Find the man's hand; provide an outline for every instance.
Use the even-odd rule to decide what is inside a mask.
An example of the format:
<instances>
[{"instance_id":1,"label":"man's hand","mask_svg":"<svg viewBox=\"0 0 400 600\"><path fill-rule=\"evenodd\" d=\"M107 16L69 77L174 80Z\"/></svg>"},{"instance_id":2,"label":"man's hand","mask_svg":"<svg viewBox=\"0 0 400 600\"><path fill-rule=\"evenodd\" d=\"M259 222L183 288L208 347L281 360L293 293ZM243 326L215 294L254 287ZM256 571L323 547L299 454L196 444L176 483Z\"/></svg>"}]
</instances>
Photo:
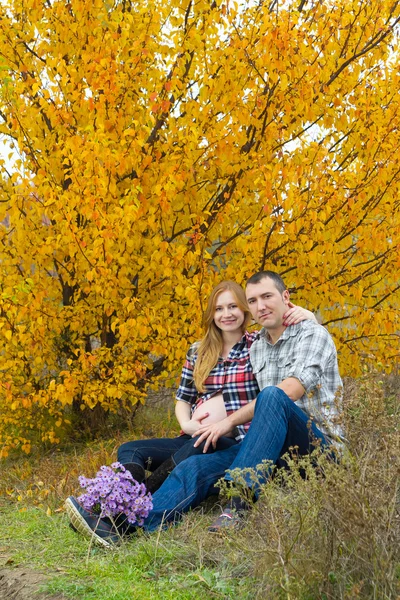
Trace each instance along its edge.
<instances>
[{"instance_id":1,"label":"man's hand","mask_svg":"<svg viewBox=\"0 0 400 600\"><path fill-rule=\"evenodd\" d=\"M288 326L296 324L304 320L308 319L318 322L314 314L306 309L295 305L289 301L288 306L289 308L283 316L283 325Z\"/></svg>"},{"instance_id":2,"label":"man's hand","mask_svg":"<svg viewBox=\"0 0 400 600\"><path fill-rule=\"evenodd\" d=\"M209 425L200 426L195 435L200 437L195 441L194 447L199 446L202 442L206 440L204 448L202 453L206 453L211 443L215 449L216 445L219 438L226 435L232 431L235 427L232 423L229 417L228 417L216 423Z\"/></svg>"},{"instance_id":3,"label":"man's hand","mask_svg":"<svg viewBox=\"0 0 400 600\"><path fill-rule=\"evenodd\" d=\"M181 427L184 432L185 433L192 436L198 433L202 421L209 416L209 412L203 414L200 418L196 419L191 419L187 421L181 423Z\"/></svg>"}]
</instances>

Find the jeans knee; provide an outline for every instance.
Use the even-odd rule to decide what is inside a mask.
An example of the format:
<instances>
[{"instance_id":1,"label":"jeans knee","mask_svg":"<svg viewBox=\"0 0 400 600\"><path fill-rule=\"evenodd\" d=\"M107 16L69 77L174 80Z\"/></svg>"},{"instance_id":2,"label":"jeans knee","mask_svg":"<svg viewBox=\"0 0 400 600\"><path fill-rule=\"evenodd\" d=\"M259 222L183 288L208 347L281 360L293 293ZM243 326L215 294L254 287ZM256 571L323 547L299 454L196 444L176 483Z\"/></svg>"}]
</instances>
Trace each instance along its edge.
<instances>
[{"instance_id":1,"label":"jeans knee","mask_svg":"<svg viewBox=\"0 0 400 600\"><path fill-rule=\"evenodd\" d=\"M124 443L118 447L117 452L117 460L120 461L120 458L124 456L125 452L126 452L128 443Z\"/></svg>"},{"instance_id":2,"label":"jeans knee","mask_svg":"<svg viewBox=\"0 0 400 600\"><path fill-rule=\"evenodd\" d=\"M283 408L291 401L285 392L279 388L275 386L269 386L265 388L258 394L256 402L256 409L260 410L267 407L272 404L276 408L280 406Z\"/></svg>"},{"instance_id":3,"label":"jeans knee","mask_svg":"<svg viewBox=\"0 0 400 600\"><path fill-rule=\"evenodd\" d=\"M117 454L117 460L123 464L129 462L133 462L133 458L141 451L140 445L135 442L125 442L118 447Z\"/></svg>"}]
</instances>

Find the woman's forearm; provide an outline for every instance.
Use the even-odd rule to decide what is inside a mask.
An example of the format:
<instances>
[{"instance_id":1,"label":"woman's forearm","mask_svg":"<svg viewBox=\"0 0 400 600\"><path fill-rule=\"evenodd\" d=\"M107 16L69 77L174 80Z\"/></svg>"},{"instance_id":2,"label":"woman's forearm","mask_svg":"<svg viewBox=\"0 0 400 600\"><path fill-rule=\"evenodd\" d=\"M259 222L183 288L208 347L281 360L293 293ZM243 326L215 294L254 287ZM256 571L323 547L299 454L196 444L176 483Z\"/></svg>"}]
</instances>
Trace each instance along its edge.
<instances>
[{"instance_id":1,"label":"woman's forearm","mask_svg":"<svg viewBox=\"0 0 400 600\"><path fill-rule=\"evenodd\" d=\"M191 406L189 403L178 400L177 401L175 405L175 415L177 419L180 426L182 427L184 423L187 423L191 418Z\"/></svg>"}]
</instances>

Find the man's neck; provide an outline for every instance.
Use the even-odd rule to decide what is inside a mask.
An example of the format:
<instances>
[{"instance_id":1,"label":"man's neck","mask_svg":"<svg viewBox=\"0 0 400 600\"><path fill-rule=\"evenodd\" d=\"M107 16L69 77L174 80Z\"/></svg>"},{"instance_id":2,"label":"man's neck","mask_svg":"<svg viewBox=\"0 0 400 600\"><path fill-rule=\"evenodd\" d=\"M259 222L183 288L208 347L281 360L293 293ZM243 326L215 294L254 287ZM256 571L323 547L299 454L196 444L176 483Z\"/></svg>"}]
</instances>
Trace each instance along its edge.
<instances>
[{"instance_id":1,"label":"man's neck","mask_svg":"<svg viewBox=\"0 0 400 600\"><path fill-rule=\"evenodd\" d=\"M270 329L266 329L266 331L270 340L273 345L277 342L283 333L286 329L286 328L287 327L283 326L279 328Z\"/></svg>"}]
</instances>

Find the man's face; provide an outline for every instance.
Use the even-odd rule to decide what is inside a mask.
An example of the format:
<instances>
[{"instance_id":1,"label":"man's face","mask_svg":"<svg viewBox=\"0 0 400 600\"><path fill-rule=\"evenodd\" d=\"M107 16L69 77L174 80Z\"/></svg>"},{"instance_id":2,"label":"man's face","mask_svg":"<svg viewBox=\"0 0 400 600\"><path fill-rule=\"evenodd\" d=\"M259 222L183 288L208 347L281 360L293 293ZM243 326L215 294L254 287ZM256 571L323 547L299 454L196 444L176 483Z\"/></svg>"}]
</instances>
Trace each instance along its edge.
<instances>
[{"instance_id":1,"label":"man's face","mask_svg":"<svg viewBox=\"0 0 400 600\"><path fill-rule=\"evenodd\" d=\"M274 283L270 278L266 277L256 284L249 284L246 288L246 297L253 319L268 330L280 329L284 329L283 322L283 316L287 310L289 299L289 292L286 290L282 293L276 288Z\"/></svg>"}]
</instances>

